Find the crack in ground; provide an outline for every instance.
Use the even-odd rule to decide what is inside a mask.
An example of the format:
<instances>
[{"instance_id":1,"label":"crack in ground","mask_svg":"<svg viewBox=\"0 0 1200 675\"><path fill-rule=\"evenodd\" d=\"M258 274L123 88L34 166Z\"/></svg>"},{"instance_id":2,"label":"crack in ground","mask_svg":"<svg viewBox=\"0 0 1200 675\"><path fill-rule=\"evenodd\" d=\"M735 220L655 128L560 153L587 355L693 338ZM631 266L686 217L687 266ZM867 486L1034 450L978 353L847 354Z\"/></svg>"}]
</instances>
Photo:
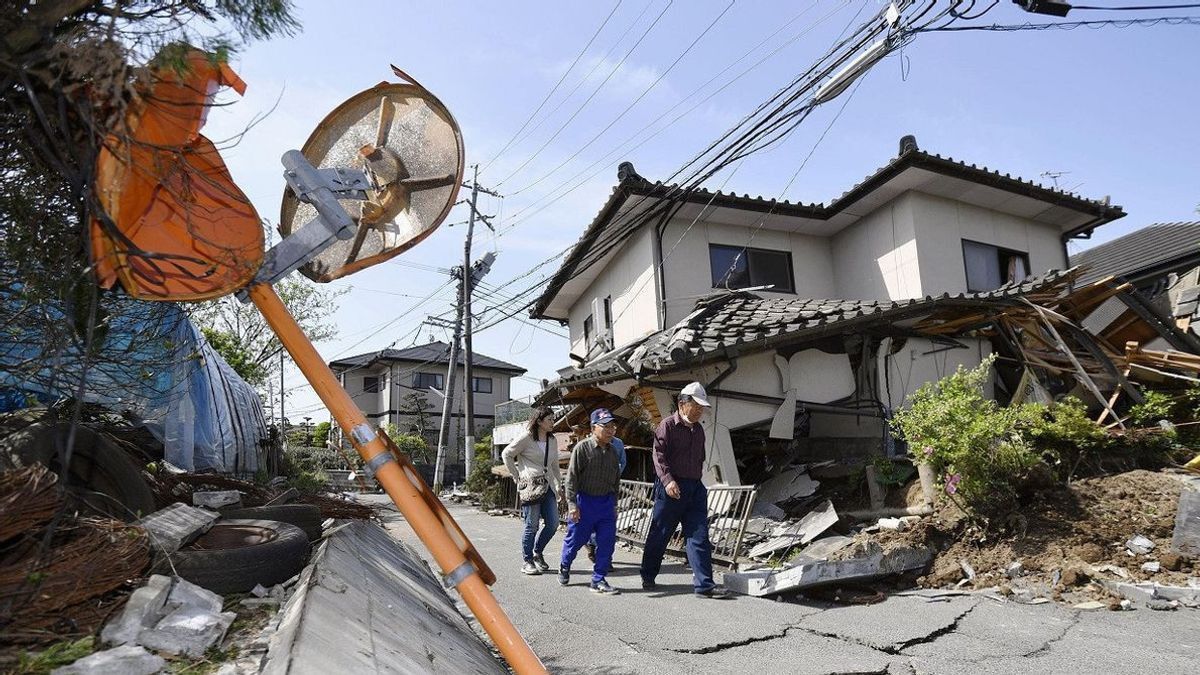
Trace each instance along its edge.
<instances>
[{"instance_id":1,"label":"crack in ground","mask_svg":"<svg viewBox=\"0 0 1200 675\"><path fill-rule=\"evenodd\" d=\"M808 633L866 647L882 653L894 656L908 656L903 654L903 650L916 645L931 643L939 638L956 630L961 621L979 606L979 602L977 601L966 610L954 618L952 622L946 626L935 630L926 635L888 646L881 647L859 639L830 632L821 631L817 629L800 626L795 626Z\"/></svg>"},{"instance_id":2,"label":"crack in ground","mask_svg":"<svg viewBox=\"0 0 1200 675\"><path fill-rule=\"evenodd\" d=\"M1078 625L1082 620L1082 612L1076 611L1070 623L1063 630L1061 634L1049 640L1037 649L1021 655L1021 658L1037 658L1049 652L1052 645L1064 639L1070 631Z\"/></svg>"},{"instance_id":3,"label":"crack in ground","mask_svg":"<svg viewBox=\"0 0 1200 675\"><path fill-rule=\"evenodd\" d=\"M785 637L792 628L800 628L796 625L788 625L782 631L777 634L748 638L743 640L728 642L710 646L693 649L669 649L669 651L686 654L710 654L733 648L744 646L757 643L775 640Z\"/></svg>"}]
</instances>

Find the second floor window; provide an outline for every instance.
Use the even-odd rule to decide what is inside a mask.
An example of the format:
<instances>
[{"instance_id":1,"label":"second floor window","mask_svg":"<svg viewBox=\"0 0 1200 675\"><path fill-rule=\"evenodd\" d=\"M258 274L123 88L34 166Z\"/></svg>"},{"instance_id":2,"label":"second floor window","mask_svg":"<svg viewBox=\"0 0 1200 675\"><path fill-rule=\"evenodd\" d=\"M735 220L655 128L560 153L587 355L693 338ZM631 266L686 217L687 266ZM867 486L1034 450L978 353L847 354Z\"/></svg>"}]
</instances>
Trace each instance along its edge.
<instances>
[{"instance_id":1,"label":"second floor window","mask_svg":"<svg viewBox=\"0 0 1200 675\"><path fill-rule=\"evenodd\" d=\"M1020 282L1029 276L1029 262L1027 253L963 239L962 244L967 287L968 292L984 292L993 290L1009 283Z\"/></svg>"},{"instance_id":2,"label":"second floor window","mask_svg":"<svg viewBox=\"0 0 1200 675\"><path fill-rule=\"evenodd\" d=\"M377 376L365 376L363 379L363 391L366 393L378 393L380 390L380 378Z\"/></svg>"},{"instance_id":3,"label":"second floor window","mask_svg":"<svg viewBox=\"0 0 1200 675\"><path fill-rule=\"evenodd\" d=\"M772 292L795 293L794 277L791 252L743 247L710 244L710 259L713 288L737 289L773 285Z\"/></svg>"},{"instance_id":4,"label":"second floor window","mask_svg":"<svg viewBox=\"0 0 1200 675\"><path fill-rule=\"evenodd\" d=\"M426 390L430 388L438 389L442 389L444 376L438 373L431 373L419 372L414 374L413 383L413 389Z\"/></svg>"},{"instance_id":5,"label":"second floor window","mask_svg":"<svg viewBox=\"0 0 1200 675\"><path fill-rule=\"evenodd\" d=\"M594 322L594 317L590 315L584 320L583 326L583 330L585 347L590 350L593 345L595 335Z\"/></svg>"},{"instance_id":6,"label":"second floor window","mask_svg":"<svg viewBox=\"0 0 1200 675\"><path fill-rule=\"evenodd\" d=\"M482 377L473 377L473 392L478 393L484 393L488 394L493 393L493 385L492 378Z\"/></svg>"}]
</instances>

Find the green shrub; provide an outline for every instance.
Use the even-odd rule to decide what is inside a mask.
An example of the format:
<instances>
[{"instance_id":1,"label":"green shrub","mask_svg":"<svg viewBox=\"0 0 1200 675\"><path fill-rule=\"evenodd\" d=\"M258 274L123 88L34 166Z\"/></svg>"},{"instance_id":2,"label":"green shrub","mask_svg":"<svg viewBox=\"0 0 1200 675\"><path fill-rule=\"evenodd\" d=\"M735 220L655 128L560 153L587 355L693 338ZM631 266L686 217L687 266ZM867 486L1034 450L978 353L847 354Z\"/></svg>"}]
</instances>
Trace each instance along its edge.
<instances>
[{"instance_id":1,"label":"green shrub","mask_svg":"<svg viewBox=\"0 0 1200 675\"><path fill-rule=\"evenodd\" d=\"M1086 459L1097 456L1113 447L1110 437L1103 427L1089 417L1087 408L1081 400L1073 396L1067 396L1039 415L1034 416L1026 434L1030 442L1041 452L1060 480L1069 480L1079 465Z\"/></svg>"},{"instance_id":2,"label":"green shrub","mask_svg":"<svg viewBox=\"0 0 1200 675\"><path fill-rule=\"evenodd\" d=\"M435 459L429 445L423 437L416 435L402 434L397 436L391 436L393 441L399 449L410 457L414 463L430 463Z\"/></svg>"},{"instance_id":3,"label":"green shrub","mask_svg":"<svg viewBox=\"0 0 1200 675\"><path fill-rule=\"evenodd\" d=\"M972 515L985 517L1004 514L1016 506L1016 497L1022 484L1042 462L1040 457L1020 431L1036 422L1042 408L1034 404L1004 407L984 397L983 388L994 360L994 355L969 371L960 366L955 373L939 381L926 383L909 398L909 407L895 414L891 424L907 440L913 461L930 463L945 494Z\"/></svg>"}]
</instances>

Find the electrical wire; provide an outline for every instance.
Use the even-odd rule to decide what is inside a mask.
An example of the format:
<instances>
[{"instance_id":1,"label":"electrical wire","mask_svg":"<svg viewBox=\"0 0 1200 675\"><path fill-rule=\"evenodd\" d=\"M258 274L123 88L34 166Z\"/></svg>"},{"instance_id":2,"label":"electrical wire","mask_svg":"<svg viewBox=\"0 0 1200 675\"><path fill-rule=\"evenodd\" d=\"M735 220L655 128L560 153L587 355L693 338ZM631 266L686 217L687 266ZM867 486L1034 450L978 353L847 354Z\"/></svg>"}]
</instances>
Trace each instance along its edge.
<instances>
[{"instance_id":1,"label":"electrical wire","mask_svg":"<svg viewBox=\"0 0 1200 675\"><path fill-rule=\"evenodd\" d=\"M1141 19L1119 19L1048 23L1033 23L1002 25L996 24L981 26L953 26L923 29L915 32L925 33L944 32L985 31L1003 32L1059 30L1070 31L1081 27L1091 29L1112 28L1147 27L1161 25L1180 26L1184 25L1193 26L1200 25L1200 17L1188 17L1160 17Z\"/></svg>"},{"instance_id":2,"label":"electrical wire","mask_svg":"<svg viewBox=\"0 0 1200 675\"><path fill-rule=\"evenodd\" d=\"M511 146L542 109L565 80L568 75L575 67L586 53L596 39L607 25L621 5L624 0L618 0L612 9L571 63L567 69L530 115L526 119L519 128L497 153L482 166L480 170L484 171Z\"/></svg>"},{"instance_id":3,"label":"electrical wire","mask_svg":"<svg viewBox=\"0 0 1200 675\"><path fill-rule=\"evenodd\" d=\"M628 105L602 129L577 150L553 168L530 183L509 193L511 195L517 195L529 189L549 177L556 174L560 169L572 161L596 142L650 93L692 50L720 21L735 4L732 0L679 55L675 58L665 70L652 82Z\"/></svg>"},{"instance_id":4,"label":"electrical wire","mask_svg":"<svg viewBox=\"0 0 1200 675\"><path fill-rule=\"evenodd\" d=\"M1200 3L1189 3L1187 4L1149 5L1127 6L1097 6L1075 5L1070 6L1072 10L1118 11L1134 11L1157 10L1191 9L1200 8Z\"/></svg>"},{"instance_id":5,"label":"electrical wire","mask_svg":"<svg viewBox=\"0 0 1200 675\"><path fill-rule=\"evenodd\" d=\"M557 130L531 155L515 169L494 185L498 188L518 173L543 152L576 118L588 105L620 69L626 61L660 21L673 4L674 0L668 0L667 4L641 35L633 45L622 57L601 82Z\"/></svg>"}]
</instances>

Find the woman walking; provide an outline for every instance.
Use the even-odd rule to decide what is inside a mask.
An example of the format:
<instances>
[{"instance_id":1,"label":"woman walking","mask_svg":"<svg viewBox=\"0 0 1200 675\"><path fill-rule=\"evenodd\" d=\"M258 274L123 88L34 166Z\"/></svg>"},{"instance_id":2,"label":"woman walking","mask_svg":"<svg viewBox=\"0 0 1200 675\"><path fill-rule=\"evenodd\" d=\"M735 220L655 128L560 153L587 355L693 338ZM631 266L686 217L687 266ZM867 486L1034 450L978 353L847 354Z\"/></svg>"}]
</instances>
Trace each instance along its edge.
<instances>
[{"instance_id":1,"label":"woman walking","mask_svg":"<svg viewBox=\"0 0 1200 675\"><path fill-rule=\"evenodd\" d=\"M535 408L525 433L510 443L502 452L503 461L517 484L523 512L525 526L522 541L523 565L521 572L530 575L537 575L550 570L544 559L543 552L556 531L559 523L558 499L562 493L557 444L551 432L555 424L552 411L545 408ZM539 520L542 526L538 532Z\"/></svg>"}]
</instances>

